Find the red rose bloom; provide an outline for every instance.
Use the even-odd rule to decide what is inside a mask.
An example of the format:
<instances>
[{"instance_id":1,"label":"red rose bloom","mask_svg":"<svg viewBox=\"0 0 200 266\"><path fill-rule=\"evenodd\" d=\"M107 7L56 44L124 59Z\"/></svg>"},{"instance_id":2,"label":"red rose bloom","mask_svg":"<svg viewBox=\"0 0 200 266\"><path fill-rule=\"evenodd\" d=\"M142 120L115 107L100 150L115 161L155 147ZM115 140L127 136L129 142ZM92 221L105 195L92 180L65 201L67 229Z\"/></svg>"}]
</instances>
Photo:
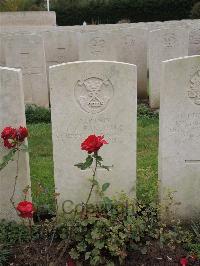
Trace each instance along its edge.
<instances>
[{"instance_id":1,"label":"red rose bloom","mask_svg":"<svg viewBox=\"0 0 200 266\"><path fill-rule=\"evenodd\" d=\"M183 266L187 266L188 265L188 261L187 258L183 258L180 260L180 264Z\"/></svg>"},{"instance_id":2,"label":"red rose bloom","mask_svg":"<svg viewBox=\"0 0 200 266\"><path fill-rule=\"evenodd\" d=\"M14 141L12 140L5 139L4 142L4 147L8 148L9 149L14 148L16 146L16 142L12 142Z\"/></svg>"},{"instance_id":3,"label":"red rose bloom","mask_svg":"<svg viewBox=\"0 0 200 266\"><path fill-rule=\"evenodd\" d=\"M26 201L23 201L18 204L16 209L17 209L18 212L19 210L19 216L23 218L32 218L35 211L35 209L34 205L30 202Z\"/></svg>"},{"instance_id":4,"label":"red rose bloom","mask_svg":"<svg viewBox=\"0 0 200 266\"><path fill-rule=\"evenodd\" d=\"M16 136L16 129L11 127L5 127L2 132L1 135L1 137L4 141L4 146L9 149L14 148L16 145L16 140L15 142Z\"/></svg>"},{"instance_id":5,"label":"red rose bloom","mask_svg":"<svg viewBox=\"0 0 200 266\"><path fill-rule=\"evenodd\" d=\"M104 141L104 136L101 136L91 135L85 140L84 141L81 145L81 149L87 151L88 153L97 152L104 144L108 144L108 143L105 139Z\"/></svg>"},{"instance_id":6,"label":"red rose bloom","mask_svg":"<svg viewBox=\"0 0 200 266\"><path fill-rule=\"evenodd\" d=\"M22 142L23 142L26 137L28 136L28 132L27 128L20 126L18 129L10 127L5 127L2 132L1 135L1 137L4 141L4 146L9 149L16 147L17 143Z\"/></svg>"},{"instance_id":7,"label":"red rose bloom","mask_svg":"<svg viewBox=\"0 0 200 266\"><path fill-rule=\"evenodd\" d=\"M18 141L23 142L26 137L28 137L28 132L27 128L21 126L17 129L16 134L16 136Z\"/></svg>"},{"instance_id":8,"label":"red rose bloom","mask_svg":"<svg viewBox=\"0 0 200 266\"><path fill-rule=\"evenodd\" d=\"M76 265L73 259L72 260L70 256L67 260L67 262L66 266L76 266Z\"/></svg>"},{"instance_id":9,"label":"red rose bloom","mask_svg":"<svg viewBox=\"0 0 200 266\"><path fill-rule=\"evenodd\" d=\"M11 127L5 127L2 132L1 134L1 138L5 140L10 139L14 139L16 136L16 129Z\"/></svg>"}]
</instances>

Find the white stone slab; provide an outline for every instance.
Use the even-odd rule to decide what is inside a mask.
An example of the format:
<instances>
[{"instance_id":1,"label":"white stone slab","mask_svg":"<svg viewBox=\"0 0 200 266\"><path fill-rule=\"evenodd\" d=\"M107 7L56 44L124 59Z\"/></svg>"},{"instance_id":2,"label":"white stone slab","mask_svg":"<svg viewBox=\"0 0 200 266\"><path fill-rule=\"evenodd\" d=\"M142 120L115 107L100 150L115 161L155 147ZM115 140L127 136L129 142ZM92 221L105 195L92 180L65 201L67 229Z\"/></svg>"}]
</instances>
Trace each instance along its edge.
<instances>
[{"instance_id":1,"label":"white stone slab","mask_svg":"<svg viewBox=\"0 0 200 266\"><path fill-rule=\"evenodd\" d=\"M188 220L198 217L200 210L200 135L200 56L195 56L171 60L167 61L163 63L163 72L160 107L160 128L159 167L160 191L161 203L165 206L169 207L171 212L175 212L176 217ZM181 203L181 205L170 208L169 201L166 196L168 190L175 191L174 202Z\"/></svg>"},{"instance_id":2,"label":"white stone slab","mask_svg":"<svg viewBox=\"0 0 200 266\"><path fill-rule=\"evenodd\" d=\"M181 27L177 28L163 29L152 31L150 32L149 37L149 48L148 52L149 54L148 58L149 68L149 90L150 106L153 108L159 108L160 102L161 77L161 62L163 61L188 55L189 35L189 31L184 28Z\"/></svg>"},{"instance_id":3,"label":"white stone slab","mask_svg":"<svg viewBox=\"0 0 200 266\"><path fill-rule=\"evenodd\" d=\"M11 67L20 68L22 69L23 83L24 93L25 99L25 103L30 104L35 104L40 106L49 107L49 101L47 81L46 66L44 49L44 45L42 37L32 34L17 34L6 39L5 52L6 62L6 66Z\"/></svg>"},{"instance_id":4,"label":"white stone slab","mask_svg":"<svg viewBox=\"0 0 200 266\"><path fill-rule=\"evenodd\" d=\"M200 55L200 21L198 24L194 25L192 25L191 29L190 27L189 42L189 53L190 57L192 55Z\"/></svg>"},{"instance_id":5,"label":"white stone slab","mask_svg":"<svg viewBox=\"0 0 200 266\"><path fill-rule=\"evenodd\" d=\"M47 65L49 66L57 64L70 62L79 60L78 59L78 48L77 35L75 32L62 30L56 30L52 31L45 31L40 34L43 36L45 49L46 61Z\"/></svg>"},{"instance_id":6,"label":"white stone slab","mask_svg":"<svg viewBox=\"0 0 200 266\"><path fill-rule=\"evenodd\" d=\"M54 11L49 12L43 11L27 11L21 12L17 11L19 12L0 12L0 26L28 26L26 25L33 26L46 26L44 25L55 26L56 24L56 15Z\"/></svg>"},{"instance_id":7,"label":"white stone slab","mask_svg":"<svg viewBox=\"0 0 200 266\"><path fill-rule=\"evenodd\" d=\"M7 126L19 127L20 126L26 126L25 116L24 99L22 85L22 78L21 71L19 70L0 67L0 133ZM10 200L12 194L15 181L16 171L16 165L17 155L14 161L9 163L0 173L0 219L13 220L17 220L19 219L15 211L12 207ZM14 200L16 204L23 200L24 196L22 192L25 187L30 184L29 161L28 153L21 152L19 159L19 173ZM2 157L8 153L8 149L4 148L2 140L0 140L0 162L2 159Z\"/></svg>"},{"instance_id":8,"label":"white stone slab","mask_svg":"<svg viewBox=\"0 0 200 266\"><path fill-rule=\"evenodd\" d=\"M81 33L78 35L79 51L79 60L83 61L88 60L117 60L117 52L114 45L113 44L116 40L113 39L115 35L114 35L112 31L97 31L95 32L87 32Z\"/></svg>"},{"instance_id":9,"label":"white stone slab","mask_svg":"<svg viewBox=\"0 0 200 266\"><path fill-rule=\"evenodd\" d=\"M129 27L124 29L117 30L113 33L115 33L115 37L113 41L113 45L117 51L117 61L129 63L133 64L137 66L138 80L137 86L138 88L138 98L147 98L147 57L148 35L148 31L149 30L138 27L139 28L133 28Z\"/></svg>"},{"instance_id":10,"label":"white stone slab","mask_svg":"<svg viewBox=\"0 0 200 266\"><path fill-rule=\"evenodd\" d=\"M137 81L136 66L129 64L104 61L88 61L84 62L77 62L59 65L50 67L50 79L52 116L53 142L55 185L57 190L60 194L59 201L59 208L67 200L71 200L75 203L85 202L90 188L88 178L92 173L89 171L81 171L73 165L86 159L86 152L80 150L81 142L89 135L93 134L100 135L104 135L109 144L104 146L100 152L104 159L105 164L110 166L114 165L108 173L106 170L99 170L98 177L100 183L110 182L111 186L107 193L110 195L123 190L130 195L135 196L136 169L136 132L137 100Z\"/></svg>"}]
</instances>

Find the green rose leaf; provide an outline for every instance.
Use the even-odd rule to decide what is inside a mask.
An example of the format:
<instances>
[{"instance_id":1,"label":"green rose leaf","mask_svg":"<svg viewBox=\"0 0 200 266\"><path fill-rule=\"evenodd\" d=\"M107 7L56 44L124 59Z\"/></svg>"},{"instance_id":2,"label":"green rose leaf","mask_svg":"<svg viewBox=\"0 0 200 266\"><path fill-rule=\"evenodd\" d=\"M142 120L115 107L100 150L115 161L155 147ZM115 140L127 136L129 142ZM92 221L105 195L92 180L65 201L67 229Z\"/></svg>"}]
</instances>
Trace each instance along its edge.
<instances>
[{"instance_id":1,"label":"green rose leaf","mask_svg":"<svg viewBox=\"0 0 200 266\"><path fill-rule=\"evenodd\" d=\"M88 260L90 257L91 252L86 252L85 255L85 260Z\"/></svg>"},{"instance_id":2,"label":"green rose leaf","mask_svg":"<svg viewBox=\"0 0 200 266\"><path fill-rule=\"evenodd\" d=\"M104 192L109 188L110 184L111 183L104 183L102 186L102 192Z\"/></svg>"},{"instance_id":3,"label":"green rose leaf","mask_svg":"<svg viewBox=\"0 0 200 266\"><path fill-rule=\"evenodd\" d=\"M89 156L87 157L85 162L84 163L80 163L74 165L82 170L84 170L88 168L92 165L93 161L93 159L91 155L87 155Z\"/></svg>"},{"instance_id":4,"label":"green rose leaf","mask_svg":"<svg viewBox=\"0 0 200 266\"><path fill-rule=\"evenodd\" d=\"M1 162L0 163L0 172L4 167L5 169L5 167L9 162L9 161L13 160L14 156L17 151L17 149L14 149L10 150L8 154L4 156Z\"/></svg>"},{"instance_id":5,"label":"green rose leaf","mask_svg":"<svg viewBox=\"0 0 200 266\"><path fill-rule=\"evenodd\" d=\"M108 171L110 171L110 167L109 166L101 165L100 167L107 170Z\"/></svg>"},{"instance_id":6,"label":"green rose leaf","mask_svg":"<svg viewBox=\"0 0 200 266\"><path fill-rule=\"evenodd\" d=\"M102 162L103 160L103 158L102 157L98 155L94 155L95 159L96 157L97 162Z\"/></svg>"}]
</instances>

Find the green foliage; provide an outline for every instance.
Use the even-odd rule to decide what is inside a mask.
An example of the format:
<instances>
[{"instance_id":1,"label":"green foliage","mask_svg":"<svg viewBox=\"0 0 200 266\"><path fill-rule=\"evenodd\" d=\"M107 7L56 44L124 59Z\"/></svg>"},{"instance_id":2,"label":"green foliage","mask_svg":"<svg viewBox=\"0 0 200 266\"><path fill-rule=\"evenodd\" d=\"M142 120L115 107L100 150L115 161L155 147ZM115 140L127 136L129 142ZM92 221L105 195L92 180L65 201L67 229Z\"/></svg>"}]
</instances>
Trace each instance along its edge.
<instances>
[{"instance_id":1,"label":"green foliage","mask_svg":"<svg viewBox=\"0 0 200 266\"><path fill-rule=\"evenodd\" d=\"M28 227L22 224L19 224L13 221L14 222L8 222L4 220L0 221L0 244L10 245L14 245L14 244L26 242L30 241L30 233ZM37 227L33 227L33 239L38 239L39 235L37 229Z\"/></svg>"},{"instance_id":2,"label":"green foliage","mask_svg":"<svg viewBox=\"0 0 200 266\"><path fill-rule=\"evenodd\" d=\"M137 110L137 114L138 118L144 119L148 118L149 119L158 119L159 117L159 113L156 111L151 110L146 104L139 104Z\"/></svg>"},{"instance_id":3,"label":"green foliage","mask_svg":"<svg viewBox=\"0 0 200 266\"><path fill-rule=\"evenodd\" d=\"M189 18L190 12L193 6L198 0L55 0L51 2L51 9L56 11L57 15L57 19L58 25L72 25L81 24L85 21L90 24L93 23L116 23L122 19L129 20L132 22L147 21L156 21L173 20L184 19Z\"/></svg>"},{"instance_id":4,"label":"green foliage","mask_svg":"<svg viewBox=\"0 0 200 266\"><path fill-rule=\"evenodd\" d=\"M192 241L190 241L187 247L190 252L191 253L197 255L200 259L200 217L199 220L193 221L192 220L191 227L193 235L193 237Z\"/></svg>"},{"instance_id":5,"label":"green foliage","mask_svg":"<svg viewBox=\"0 0 200 266\"><path fill-rule=\"evenodd\" d=\"M40 5L36 5L38 4L37 2L39 1L35 0L3 0L0 4L0 11L24 11L37 10L41 10L41 9Z\"/></svg>"},{"instance_id":6,"label":"green foliage","mask_svg":"<svg viewBox=\"0 0 200 266\"><path fill-rule=\"evenodd\" d=\"M113 199L108 203L103 200L100 204L96 205L89 204L86 213L84 208L80 213L76 212L64 217L59 230L61 238L69 243L70 252L69 253L72 258L76 260L86 261L86 265L116 265L125 261L129 253L135 251L139 251L143 254L146 254L149 246L152 241L157 241L162 245L181 244L186 242L186 235L179 224L174 223L174 225L168 228L159 221L157 216L158 208L155 204L145 205L135 202L123 194L117 199Z\"/></svg>"},{"instance_id":7,"label":"green foliage","mask_svg":"<svg viewBox=\"0 0 200 266\"><path fill-rule=\"evenodd\" d=\"M5 246L0 244L0 266L6 265L7 262L9 257L10 253L9 249Z\"/></svg>"},{"instance_id":8,"label":"green foliage","mask_svg":"<svg viewBox=\"0 0 200 266\"><path fill-rule=\"evenodd\" d=\"M41 107L34 105L26 105L26 122L29 123L33 124L40 123L50 123L51 121L51 113L50 109L44 108L45 107Z\"/></svg>"},{"instance_id":9,"label":"green foliage","mask_svg":"<svg viewBox=\"0 0 200 266\"><path fill-rule=\"evenodd\" d=\"M194 19L200 19L200 2L197 2L193 7L191 11L191 18Z\"/></svg>"}]
</instances>

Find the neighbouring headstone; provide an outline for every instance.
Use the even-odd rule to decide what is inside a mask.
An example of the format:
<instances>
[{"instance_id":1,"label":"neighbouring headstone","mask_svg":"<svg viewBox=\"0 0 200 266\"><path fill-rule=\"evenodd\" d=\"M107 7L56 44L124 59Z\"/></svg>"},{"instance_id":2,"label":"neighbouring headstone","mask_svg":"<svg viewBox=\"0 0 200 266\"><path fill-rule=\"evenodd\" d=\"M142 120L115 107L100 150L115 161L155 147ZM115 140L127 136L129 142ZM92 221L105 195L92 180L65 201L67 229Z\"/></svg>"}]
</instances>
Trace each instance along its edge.
<instances>
[{"instance_id":1,"label":"neighbouring headstone","mask_svg":"<svg viewBox=\"0 0 200 266\"><path fill-rule=\"evenodd\" d=\"M5 66L5 59L4 44L4 34L1 34L0 32L0 66Z\"/></svg>"},{"instance_id":2,"label":"neighbouring headstone","mask_svg":"<svg viewBox=\"0 0 200 266\"><path fill-rule=\"evenodd\" d=\"M56 29L58 30L49 31L45 31L40 34L43 36L44 41L45 53L47 66L49 66L57 64L70 62L79 60L78 59L78 48L77 35L75 32Z\"/></svg>"},{"instance_id":3,"label":"neighbouring headstone","mask_svg":"<svg viewBox=\"0 0 200 266\"><path fill-rule=\"evenodd\" d=\"M79 52L79 59L80 61L91 60L117 60L117 52L115 47L114 44L116 41L113 36L115 36L112 31L97 31L93 32L86 32L80 33L78 34Z\"/></svg>"},{"instance_id":4,"label":"neighbouring headstone","mask_svg":"<svg viewBox=\"0 0 200 266\"><path fill-rule=\"evenodd\" d=\"M0 12L0 26L15 26L13 27L20 26L55 26L56 24L56 15L54 11L49 12L43 11L31 11L25 12L27 11L21 12L17 11L19 12Z\"/></svg>"},{"instance_id":5,"label":"neighbouring headstone","mask_svg":"<svg viewBox=\"0 0 200 266\"><path fill-rule=\"evenodd\" d=\"M161 65L163 61L188 55L189 35L189 31L181 27L179 28L162 29L149 32L149 52L148 50L149 55L148 59L149 67L149 90L150 106L153 108L159 108L160 102L161 75Z\"/></svg>"},{"instance_id":6,"label":"neighbouring headstone","mask_svg":"<svg viewBox=\"0 0 200 266\"><path fill-rule=\"evenodd\" d=\"M6 66L11 67L20 68L22 69L23 83L25 102L27 104L35 104L39 106L49 107L49 96L47 82L46 65L45 60L44 43L42 37L34 34L16 34L6 39L5 50L5 54Z\"/></svg>"},{"instance_id":7,"label":"neighbouring headstone","mask_svg":"<svg viewBox=\"0 0 200 266\"><path fill-rule=\"evenodd\" d=\"M190 57L192 55L200 55L200 22L194 26L194 25L190 28L189 41L189 53Z\"/></svg>"},{"instance_id":8,"label":"neighbouring headstone","mask_svg":"<svg viewBox=\"0 0 200 266\"><path fill-rule=\"evenodd\" d=\"M159 165L160 195L162 205L167 207L170 211L175 212L175 216L186 220L190 220L198 216L200 212L200 199L199 195L200 189L200 106L200 56L192 56L163 62L163 74L161 91L160 114L160 130ZM174 192L174 202L180 203L179 207L175 204L174 208L169 203L169 199L167 196L168 191Z\"/></svg>"},{"instance_id":9,"label":"neighbouring headstone","mask_svg":"<svg viewBox=\"0 0 200 266\"><path fill-rule=\"evenodd\" d=\"M133 64L137 66L137 70L138 76L137 78L138 98L147 98L147 57L148 35L148 31L149 30L138 27L139 28L133 28L129 27L131 28L126 28L118 30L115 31L115 40L116 40L115 44L113 39L113 45L117 51L117 61L129 63Z\"/></svg>"},{"instance_id":10,"label":"neighbouring headstone","mask_svg":"<svg viewBox=\"0 0 200 266\"><path fill-rule=\"evenodd\" d=\"M21 71L16 69L12 69L4 67L0 67L0 133L5 128L3 127L11 126L13 127L26 126L25 115L24 99L22 85L22 78ZM10 199L13 192L14 184L15 184L17 155L16 155L15 159L6 166L0 173L0 219L13 220L18 220L18 217L16 213L11 204ZM23 189L30 185L29 160L28 153L20 152L19 161L19 171L14 200L16 204L24 199ZM0 161L2 161L3 156L8 153L8 149L4 148L2 140L0 140Z\"/></svg>"},{"instance_id":11,"label":"neighbouring headstone","mask_svg":"<svg viewBox=\"0 0 200 266\"><path fill-rule=\"evenodd\" d=\"M98 176L100 184L107 182L112 183L108 192L110 196L117 192L124 191L133 196L135 195L136 169L136 131L137 101L137 75L136 66L130 64L104 61L86 61L63 64L50 67L50 88L52 116L55 186L60 196L58 202L60 208L67 200L71 200L75 203L85 202L90 188L88 178L92 173L89 171L82 171L76 168L74 164L81 161L86 157L86 153L80 150L80 143L90 134L103 135L110 144L104 146L100 153L103 157L106 164L110 166L114 165L109 172L99 169Z\"/></svg>"}]
</instances>

